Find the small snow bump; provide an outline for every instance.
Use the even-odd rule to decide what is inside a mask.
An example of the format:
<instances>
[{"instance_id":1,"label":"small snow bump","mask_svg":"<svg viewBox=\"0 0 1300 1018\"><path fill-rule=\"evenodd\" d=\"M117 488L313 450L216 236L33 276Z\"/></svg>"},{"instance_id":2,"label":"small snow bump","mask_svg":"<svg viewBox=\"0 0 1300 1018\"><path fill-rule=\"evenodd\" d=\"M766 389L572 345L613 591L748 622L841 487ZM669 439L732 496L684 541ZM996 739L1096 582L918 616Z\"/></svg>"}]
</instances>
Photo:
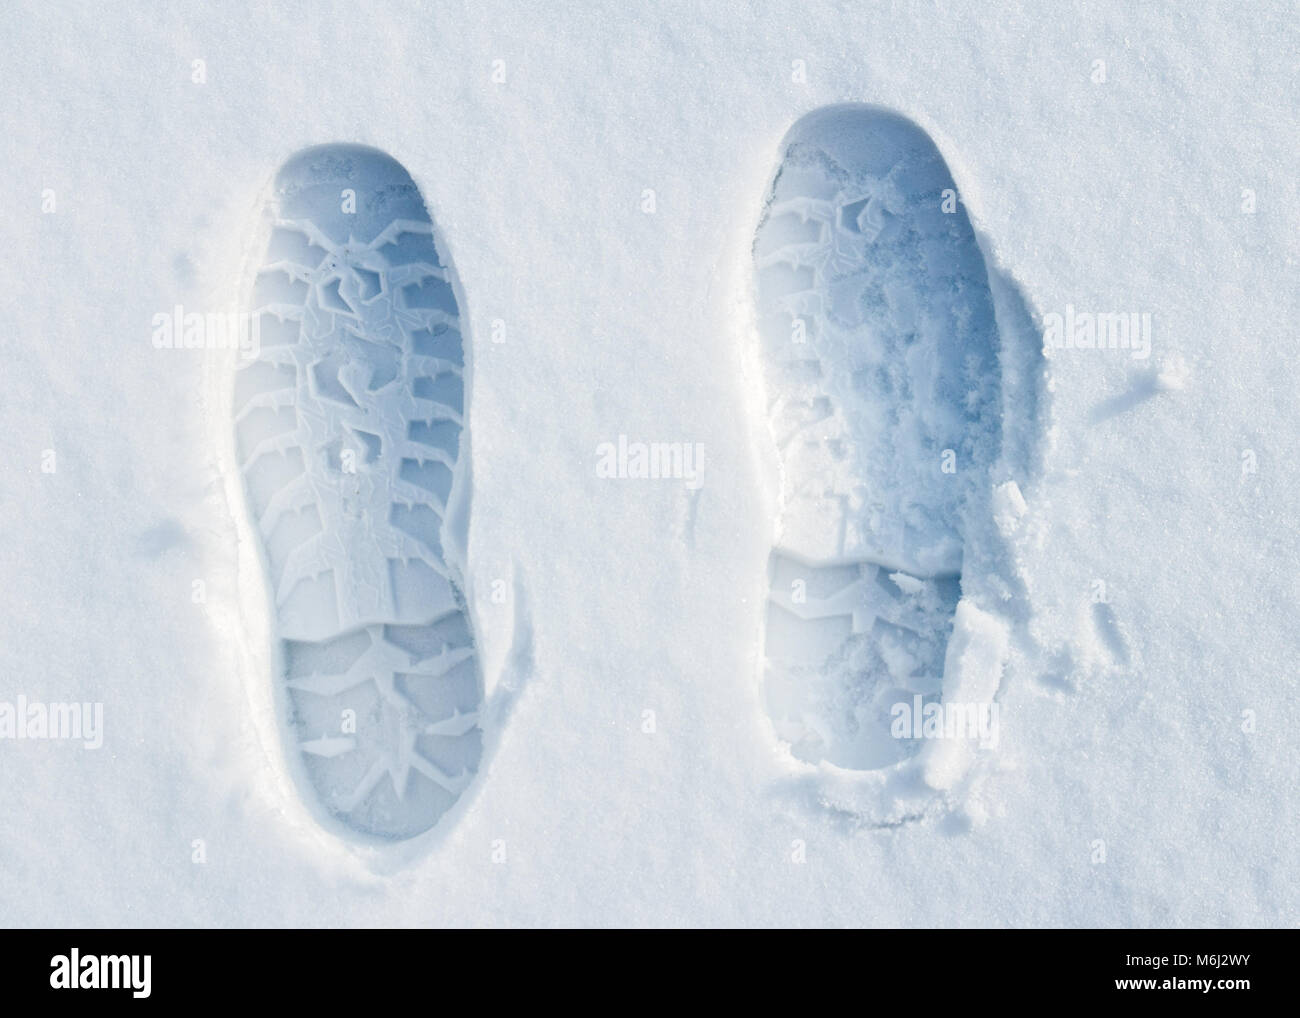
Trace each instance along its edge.
<instances>
[{"instance_id":1,"label":"small snow bump","mask_svg":"<svg viewBox=\"0 0 1300 1018\"><path fill-rule=\"evenodd\" d=\"M1166 392L1184 390L1190 374L1190 369L1183 357L1178 354L1172 354L1164 360L1160 369L1155 378L1155 387L1157 391Z\"/></svg>"}]
</instances>

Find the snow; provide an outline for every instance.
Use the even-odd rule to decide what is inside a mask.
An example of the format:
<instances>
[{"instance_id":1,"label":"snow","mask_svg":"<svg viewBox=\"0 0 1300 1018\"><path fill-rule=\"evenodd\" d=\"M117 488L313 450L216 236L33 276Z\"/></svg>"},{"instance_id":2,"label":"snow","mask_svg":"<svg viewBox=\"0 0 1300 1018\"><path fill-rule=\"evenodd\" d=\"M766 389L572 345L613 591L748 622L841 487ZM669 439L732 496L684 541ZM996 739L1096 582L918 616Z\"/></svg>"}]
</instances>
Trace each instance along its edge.
<instances>
[{"instance_id":1,"label":"snow","mask_svg":"<svg viewBox=\"0 0 1300 1018\"><path fill-rule=\"evenodd\" d=\"M943 704L959 704L966 708L994 705L1008 652L1008 632L997 617L973 606L970 602L963 600L956 607L952 635L949 639L943 675ZM995 749L1000 729L997 719L999 712L979 712L978 738L942 738L926 741L922 753L922 769L926 781L932 788L949 790L968 774L972 766L971 756L979 749Z\"/></svg>"},{"instance_id":2,"label":"snow","mask_svg":"<svg viewBox=\"0 0 1300 1018\"><path fill-rule=\"evenodd\" d=\"M994 522L1003 537L1008 538L1016 531L1022 518L1028 510L1028 506L1020 489L1014 480L1010 480L994 487L992 495L992 509Z\"/></svg>"},{"instance_id":3,"label":"snow","mask_svg":"<svg viewBox=\"0 0 1300 1018\"><path fill-rule=\"evenodd\" d=\"M67 740L0 740L7 817L0 834L0 916L11 925L1289 925L1298 920L1296 766L1300 487L1292 478L1297 247L1295 20L1289 3L1136 9L1119 1L974 7L723 2L704 5L453 4L362 12L341 2L246 13L192 4L103 15L94 4L11 3L0 15L9 114L0 147L0 181L8 198L0 345L9 397L1 401L4 611L0 613L0 702L103 703L102 748ZM480 774L431 835L374 851L320 827L285 772L269 711L267 634L249 627L241 544L216 438L203 351L154 348L150 324L160 311L235 307L262 194L277 170L301 148L334 141L374 145L402 163L419 186L457 266L471 360L472 495L467 571L486 695ZM769 456L753 320L752 243L786 132L808 113L842 102L866 102L910 118L946 160L986 262L1000 332L1020 336L1046 313L1151 314L1151 349L1002 349L1002 452L983 525L967 532L956 670L944 677L986 696L987 660L1002 656L997 749L980 749L931 814L932 788L887 789L892 823L864 823L862 772L799 759L772 733L760 663L779 477ZM702 481L597 476L598 447L622 441L702 445Z\"/></svg>"}]
</instances>

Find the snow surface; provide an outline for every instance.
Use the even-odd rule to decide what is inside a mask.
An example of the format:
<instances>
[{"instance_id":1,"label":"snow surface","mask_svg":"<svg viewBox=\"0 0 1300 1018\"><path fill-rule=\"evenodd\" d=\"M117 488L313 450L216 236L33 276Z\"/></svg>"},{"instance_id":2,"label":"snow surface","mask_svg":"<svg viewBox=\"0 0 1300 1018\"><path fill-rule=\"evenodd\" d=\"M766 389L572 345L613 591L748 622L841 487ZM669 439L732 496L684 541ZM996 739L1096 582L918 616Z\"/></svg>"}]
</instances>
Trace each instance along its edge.
<instances>
[{"instance_id":1,"label":"snow surface","mask_svg":"<svg viewBox=\"0 0 1300 1018\"><path fill-rule=\"evenodd\" d=\"M279 5L276 11L16 3L3 8L1 182L8 201L0 327L4 611L0 613L0 701L103 702L105 745L0 740L0 922L10 925L278 924L1283 925L1297 922L1297 684L1300 486L1291 477L1300 408L1296 399L1298 13L1289 2L1136 9L1123 2L974 5L719 2L706 4ZM947 161L988 262L1000 326L1020 298L1039 316L1076 310L1151 314L1150 358L1119 350L1051 350L1040 401L1024 396L1009 432L1024 475L999 478L987 535L1010 548L1011 595L998 617L971 614L952 681L977 685L989 642L1006 641L997 750L983 750L943 816L880 830L826 804L837 775L804 773L774 739L763 705L759 658L774 507L753 356L751 246L784 135L807 112L848 100L890 108L925 128ZM419 185L457 265L473 365L473 477L468 574L489 701L484 761L474 786L430 837L376 853L320 829L285 780L260 702L269 678L240 616L239 546L206 402L204 353L153 347L150 320L175 306L224 311L237 299L247 238L267 181L299 149L331 141L375 145L402 163ZM597 477L596 447L620 439L703 444L703 484ZM948 751L928 746L941 785ZM1035 368L1003 361L1003 383Z\"/></svg>"}]
</instances>

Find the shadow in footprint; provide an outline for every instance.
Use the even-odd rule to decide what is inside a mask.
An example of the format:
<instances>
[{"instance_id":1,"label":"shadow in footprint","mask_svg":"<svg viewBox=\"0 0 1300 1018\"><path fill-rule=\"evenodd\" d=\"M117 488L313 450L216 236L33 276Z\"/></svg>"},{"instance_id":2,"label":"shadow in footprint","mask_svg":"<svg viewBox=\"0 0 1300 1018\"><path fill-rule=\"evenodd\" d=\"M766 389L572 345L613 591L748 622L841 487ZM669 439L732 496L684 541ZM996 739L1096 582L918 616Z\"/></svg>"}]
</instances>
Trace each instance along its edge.
<instances>
[{"instance_id":1,"label":"shadow in footprint","mask_svg":"<svg viewBox=\"0 0 1300 1018\"><path fill-rule=\"evenodd\" d=\"M401 842L429 830L454 807L473 780L482 757L482 679L472 619L463 592L463 536L470 491L464 430L466 345L462 338L456 279L447 247L408 171L383 152L356 145L328 145L300 152L277 175L266 216L270 229L266 257L252 288L253 312L267 320L259 355L240 369L233 384L236 448L252 515L263 543L285 673L274 682L289 765L313 814L335 832L375 843Z\"/></svg>"},{"instance_id":2,"label":"shadow in footprint","mask_svg":"<svg viewBox=\"0 0 1300 1018\"><path fill-rule=\"evenodd\" d=\"M919 814L898 804L911 797L899 769L920 747L893 731L898 705L942 695L946 647L958 598L967 594L972 561L983 571L1000 568L989 500L992 485L1037 475L1041 461L1043 358L1038 328L1018 285L992 263L989 245L974 230L942 155L922 128L890 111L860 104L824 108L801 119L788 134L754 243L756 299L770 430L781 465L782 493L778 543L772 552L765 648L765 694L774 729L795 757L810 764L832 763L844 773L876 774L886 809L875 819L886 827Z\"/></svg>"}]
</instances>

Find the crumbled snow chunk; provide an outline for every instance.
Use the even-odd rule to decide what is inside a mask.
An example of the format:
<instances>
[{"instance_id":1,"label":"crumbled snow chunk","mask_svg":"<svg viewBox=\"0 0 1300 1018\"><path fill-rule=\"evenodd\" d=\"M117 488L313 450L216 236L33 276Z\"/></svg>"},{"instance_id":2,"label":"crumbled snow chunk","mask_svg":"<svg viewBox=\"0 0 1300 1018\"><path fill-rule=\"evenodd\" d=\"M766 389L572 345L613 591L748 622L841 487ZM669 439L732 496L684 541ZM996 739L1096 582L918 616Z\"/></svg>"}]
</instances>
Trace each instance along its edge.
<instances>
[{"instance_id":1,"label":"crumbled snow chunk","mask_svg":"<svg viewBox=\"0 0 1300 1018\"><path fill-rule=\"evenodd\" d=\"M901 591L906 594L913 595L920 593L925 587L924 582L909 574L901 572L889 573L889 577Z\"/></svg>"},{"instance_id":2,"label":"crumbled snow chunk","mask_svg":"<svg viewBox=\"0 0 1300 1018\"><path fill-rule=\"evenodd\" d=\"M995 524L1003 537L1009 537L1017 528L1020 520L1027 510L1027 504L1018 486L1015 481L1008 481L996 487L993 492L992 505Z\"/></svg>"},{"instance_id":3,"label":"crumbled snow chunk","mask_svg":"<svg viewBox=\"0 0 1300 1018\"><path fill-rule=\"evenodd\" d=\"M970 711L992 722L989 743L996 742L997 705L993 701L1001 682L1003 668L1009 652L1009 635L1005 622L964 599L958 603L945 661L942 702L946 711L958 708ZM968 770L980 740L964 737L948 738L927 739L921 754L924 780L934 789L945 790L952 789Z\"/></svg>"}]
</instances>

